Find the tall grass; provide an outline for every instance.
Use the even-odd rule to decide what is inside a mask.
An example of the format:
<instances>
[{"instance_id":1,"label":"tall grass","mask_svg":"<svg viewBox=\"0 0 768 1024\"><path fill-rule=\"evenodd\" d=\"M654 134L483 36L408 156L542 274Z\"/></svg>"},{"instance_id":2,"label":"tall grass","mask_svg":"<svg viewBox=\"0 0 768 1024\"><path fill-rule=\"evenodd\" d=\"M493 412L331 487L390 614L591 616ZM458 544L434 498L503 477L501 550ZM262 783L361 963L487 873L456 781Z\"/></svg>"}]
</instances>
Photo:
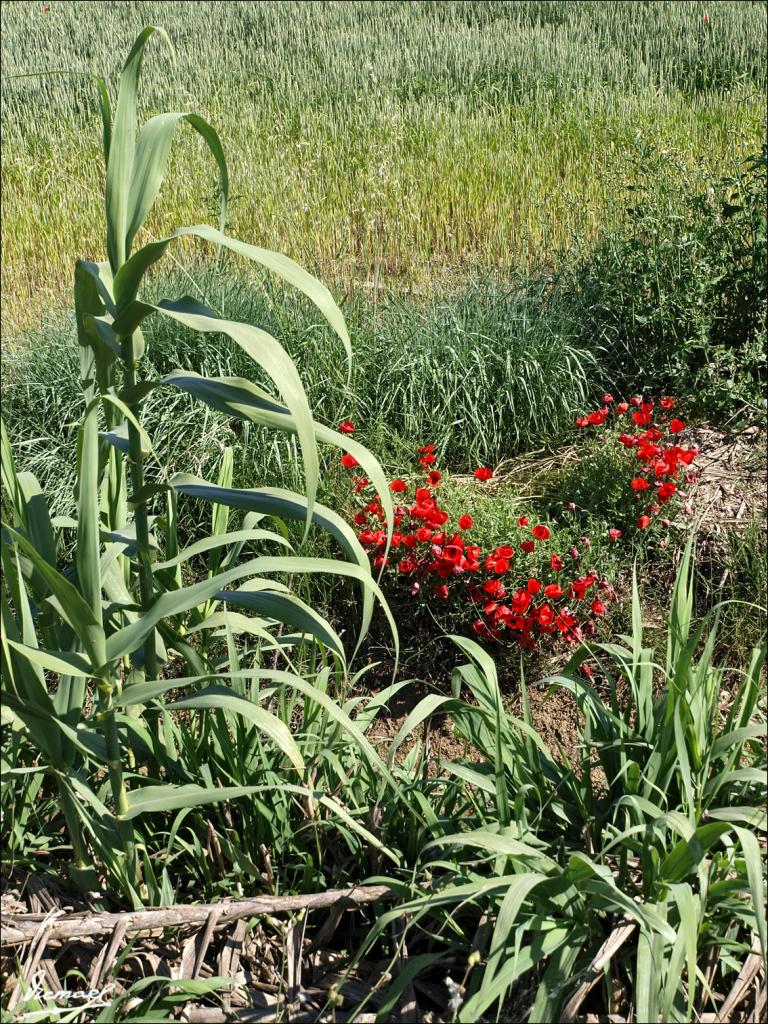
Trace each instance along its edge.
<instances>
[{"instance_id":1,"label":"tall grass","mask_svg":"<svg viewBox=\"0 0 768 1024\"><path fill-rule=\"evenodd\" d=\"M231 319L259 324L283 338L301 372L318 417L333 427L348 416L357 424L356 436L380 453L392 472L410 468L418 444L436 442L441 464L458 473L484 463L495 464L518 451L544 447L571 425L572 413L602 381L594 353L580 337L578 319L565 308L544 310L537 287L498 287L487 283L468 286L458 298L420 302L392 298L377 307L360 294L346 305L344 313L357 342L351 385L347 385L345 367L325 341L326 328L283 290L253 277L232 280L216 272L166 278L153 283L157 293L188 291ZM78 353L73 324L61 317L5 353L4 415L19 463L40 478L57 511L68 514L74 468L72 457L80 411ZM202 476L214 477L224 444L233 445L239 479L248 487L259 480L298 482L300 470L293 439L272 437L266 444L258 431L210 409L201 423L201 411L187 397L152 394L144 405L160 461L174 469L191 456ZM178 326L159 321L147 328L147 376L163 375L182 365L206 375L254 376L240 349L223 336L199 336Z\"/></svg>"},{"instance_id":2,"label":"tall grass","mask_svg":"<svg viewBox=\"0 0 768 1024\"><path fill-rule=\"evenodd\" d=\"M3 6L4 313L8 321L29 323L46 291L61 289L74 253L99 251L92 227L99 204L100 184L80 180L82 162L95 166L98 143L91 81L61 77L11 78L41 69L95 70L115 79L115 58L145 22L158 20L168 27L179 56L173 74L160 60L148 75L148 105L153 112L186 95L204 98L203 116L219 124L230 151L237 154L231 175L240 185L231 207L231 227L341 280L435 282L459 269L540 265L574 236L593 237L613 216L611 190L602 177L640 129L658 145L681 151L687 170L702 156L716 165L756 150L764 119L766 36L764 3L690 3L454 2L208 3L52 3L47 14L34 2ZM201 148L191 141L171 166L177 185L147 224L154 233L164 224L187 221L216 188Z\"/></svg>"}]
</instances>

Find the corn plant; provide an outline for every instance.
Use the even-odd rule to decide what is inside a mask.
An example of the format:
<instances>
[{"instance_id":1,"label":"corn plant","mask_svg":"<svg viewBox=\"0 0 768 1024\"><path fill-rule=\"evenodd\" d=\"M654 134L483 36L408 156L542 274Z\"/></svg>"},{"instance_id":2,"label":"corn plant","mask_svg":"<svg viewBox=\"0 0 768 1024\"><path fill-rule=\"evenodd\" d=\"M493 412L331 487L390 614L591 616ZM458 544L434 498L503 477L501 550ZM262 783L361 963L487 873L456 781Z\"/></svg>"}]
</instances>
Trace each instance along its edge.
<instances>
[{"instance_id":1,"label":"corn plant","mask_svg":"<svg viewBox=\"0 0 768 1024\"><path fill-rule=\"evenodd\" d=\"M360 639L365 635L379 591L366 556L342 518L316 501L320 465L317 442L343 447L354 455L380 493L391 530L392 508L383 471L366 449L314 420L296 367L277 339L258 327L224 318L189 296L151 303L140 298L145 275L179 239L198 238L251 260L300 290L315 304L339 338L350 361L351 347L344 319L327 289L289 258L234 240L225 234L229 180L223 148L214 128L196 113L157 114L137 129L137 90L146 44L159 29L142 30L125 63L113 115L106 84L97 77L103 133L107 261L75 264L74 297L85 408L77 437L76 518L52 518L37 479L15 467L10 440L2 430L2 471L10 519L3 527L2 655L4 700L56 782L74 853L73 877L94 889L93 852L123 894L138 905L144 893L133 822L147 811L190 807L265 790L262 782L219 788L176 781L172 715L159 699L170 689L189 688L185 710L218 708L230 728L239 715L279 749L287 786L311 798L305 762L286 724L231 680L241 670L236 639L253 634L265 642L251 655L250 674L258 686L265 649L278 660L292 639L278 636L284 624L313 639L327 658L346 666L344 643L328 622L276 577L328 572L356 580L362 591ZM301 453L305 494L281 488L233 488L231 453L225 454L216 483L153 465L153 445L142 424L142 401L155 389L179 390L232 417L296 436ZM220 227L184 227L163 238L136 246L163 179L174 132L184 122L200 135L218 167L220 198ZM141 377L145 328L157 316L199 332L233 339L274 391L243 378L207 377L179 368L161 378ZM283 519L304 523L304 539L314 525L330 534L344 558L306 558L289 545ZM177 527L179 502L190 496L212 506L211 531L180 551ZM61 531L72 531L73 564L58 565ZM168 680L170 662L182 663L182 678ZM231 509L244 516L235 529L229 523ZM206 567L196 582L188 582L202 559ZM278 521L278 530L264 528L269 519Z\"/></svg>"},{"instance_id":2,"label":"corn plant","mask_svg":"<svg viewBox=\"0 0 768 1024\"><path fill-rule=\"evenodd\" d=\"M379 918L361 952L366 952L401 914L412 915L403 943L424 965L452 954L455 1020L505 1019L510 999L526 992L525 1019L534 1022L577 1019L589 1007L608 1014L617 984L623 989L625 1019L639 1021L692 1021L717 1008L714 992L727 992L753 948L766 955L765 850L766 816L765 706L759 702L766 647L755 648L736 686L714 659L719 614L696 625L692 620L694 585L689 541L672 596L665 653L646 647L637 586L634 593L632 635L576 654L566 670L541 682L574 695L583 718L577 759L549 749L533 726L524 683L522 719L506 712L493 659L472 640L454 638L471 661L455 671L453 698L445 697L457 730L480 753L480 758L443 762L446 791L455 785L453 815L432 819L433 835L422 847L423 882L400 890L412 898ZM607 702L575 669L589 656L597 659L608 684Z\"/></svg>"}]
</instances>

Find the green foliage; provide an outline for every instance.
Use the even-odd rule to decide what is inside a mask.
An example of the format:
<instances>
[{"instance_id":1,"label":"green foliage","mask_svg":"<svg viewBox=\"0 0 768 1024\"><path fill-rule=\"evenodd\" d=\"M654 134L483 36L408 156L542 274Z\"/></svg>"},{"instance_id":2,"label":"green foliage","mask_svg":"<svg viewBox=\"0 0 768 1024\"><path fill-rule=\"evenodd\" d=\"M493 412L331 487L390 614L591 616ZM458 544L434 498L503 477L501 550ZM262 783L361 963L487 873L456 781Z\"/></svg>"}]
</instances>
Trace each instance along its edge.
<instances>
[{"instance_id":1,"label":"green foliage","mask_svg":"<svg viewBox=\"0 0 768 1024\"><path fill-rule=\"evenodd\" d=\"M376 307L359 294L345 306L345 318L359 343L350 382L324 327L288 291L261 278L212 270L163 276L147 287L153 297L185 287L228 319L259 324L283 341L299 369L309 401L331 425L349 417L357 424L355 436L386 460L388 470L399 471L412 463L414 444L436 442L441 463L459 472L550 444L571 426L573 414L604 381L590 342L577 340L581 329L577 317L566 308L543 307L541 285L525 279L503 288L486 281L470 285L458 297L424 302L391 298ZM73 330L64 318L25 339L5 354L4 414L20 464L38 476L57 513L70 514L74 438L80 407ZM216 475L223 443L233 446L237 477L248 487L258 482L301 484L296 442L208 407L204 412L183 393L159 388L144 399L144 421L162 465L185 469L190 448L198 475ZM169 319L159 318L144 327L148 348L140 367L141 374L164 376L180 365L206 376L248 377L266 386L269 380L237 345L225 338L198 334ZM180 526L190 537L202 520L187 509ZM326 486L333 487L334 479L326 466Z\"/></svg>"},{"instance_id":2,"label":"green foliage","mask_svg":"<svg viewBox=\"0 0 768 1024\"><path fill-rule=\"evenodd\" d=\"M607 939L606 977L621 979L622 997L640 1019L690 1021L714 1006L715 985L702 983L702 964L715 962L721 992L733 982L755 934L766 951L764 864L757 835L766 830L765 709L760 700L765 647L753 649L746 668L734 679L713 657L718 631L718 611L697 626L692 616L694 584L689 542L671 599L665 652L645 645L638 593L635 589L631 635L578 652L564 672L540 683L573 695L580 713L576 754L550 750L533 726L525 687L521 719L506 712L493 660L475 642L454 638L471 661L454 672L452 718L457 732L481 756L442 762L457 805L452 819L435 819L406 903L380 917L360 952L366 953L396 917L409 914L403 940L411 955L452 956L460 998L455 1020L471 1022L487 1014L501 1014L522 988L534 1022L561 1019ZM608 1012L611 985L597 988L588 1005L600 1016ZM600 668L593 685L574 671L591 656ZM576 1014L585 994L568 1011Z\"/></svg>"},{"instance_id":3,"label":"green foliage","mask_svg":"<svg viewBox=\"0 0 768 1024\"><path fill-rule=\"evenodd\" d=\"M632 185L613 180L617 193L628 195L625 226L608 234L566 277L565 289L572 291L584 314L584 329L601 343L607 355L607 369L623 387L666 390L685 397L696 410L727 417L740 405L759 412L766 381L766 316L768 312L768 254L766 228L766 150L745 160L735 172L726 176L703 173L693 187L683 179L673 155L663 154L643 140L637 144Z\"/></svg>"},{"instance_id":4,"label":"green foliage","mask_svg":"<svg viewBox=\"0 0 768 1024\"><path fill-rule=\"evenodd\" d=\"M202 136L220 172L221 222L225 221L229 175L217 133L198 115L158 115L137 130L136 97L144 48L156 29L142 30L125 63L113 117L104 83L99 81L106 169L105 193L108 263L77 262L74 291L80 382L86 405L77 431L74 519L53 517L41 486L29 471L17 471L9 438L2 430L2 475L8 518L2 533L2 657L4 702L58 788L58 797L74 853L73 880L92 891L100 869L120 895L135 905L167 895L167 882L158 891L135 837L134 820L159 808L187 808L265 791L262 781L216 787L172 777L172 724L157 697L181 684L156 681L174 660L182 663L196 691L180 706L246 718L280 753L280 761L299 784L291 789L305 795L312 778L285 722L229 685L241 667L234 636L242 631L257 636L278 658L287 641L278 637L286 625L324 648L322 657L346 666L346 649L330 624L290 591L283 578L331 571L356 581L362 589L360 642L367 630L378 590L365 555L347 524L316 501L319 473L317 441L347 448L345 437L314 421L297 368L281 344L264 329L224 318L194 299L146 301L138 299L144 276L178 238L194 236L236 252L282 278L315 304L351 356L345 321L327 289L288 258L234 240L207 226L177 229L171 236L130 251L161 185L175 128L184 119ZM281 488L234 488L232 452L225 450L216 484L160 465L157 478L148 478L144 466L157 455L141 422L144 399L155 390L178 389L231 416L297 437L304 495ZM137 377L146 343L142 327L154 315L204 334L229 337L263 374L270 392L242 378L210 377L176 369L158 380ZM314 523L329 533L347 560L274 554L274 545L291 548L282 519L301 522L305 538ZM177 505L189 495L212 507L209 528L180 551ZM354 453L381 493L389 524L393 510L381 467L360 444ZM190 584L183 571L205 552L208 573ZM59 534L72 530L71 562L59 564ZM223 628L229 658L220 661L215 637ZM229 510L243 513L240 530L229 530ZM255 617L229 611L228 606L257 612ZM258 525L265 519L278 527L269 531ZM137 750L144 773L134 771ZM347 813L349 828L360 828Z\"/></svg>"}]
</instances>

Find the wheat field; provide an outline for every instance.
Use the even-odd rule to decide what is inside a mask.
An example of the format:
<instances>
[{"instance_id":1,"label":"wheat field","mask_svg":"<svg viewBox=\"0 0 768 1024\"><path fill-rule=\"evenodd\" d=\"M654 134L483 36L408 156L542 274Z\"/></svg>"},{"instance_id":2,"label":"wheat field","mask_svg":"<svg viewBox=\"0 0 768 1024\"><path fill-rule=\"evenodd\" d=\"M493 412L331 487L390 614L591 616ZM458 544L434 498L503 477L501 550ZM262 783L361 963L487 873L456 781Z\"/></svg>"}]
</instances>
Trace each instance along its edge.
<instances>
[{"instance_id":1,"label":"wheat field","mask_svg":"<svg viewBox=\"0 0 768 1024\"><path fill-rule=\"evenodd\" d=\"M232 163L231 233L288 253L339 285L406 286L420 291L481 271L546 267L563 247L593 239L622 213L618 186L633 173L627 155L640 139L644 146L678 153L682 173L694 174L703 161L726 169L757 147L764 133L766 37L765 2L475 2L457 0L300 2L36 2L2 4L3 128L3 287L5 331L28 324L45 304L66 294L75 257L102 258L95 229L101 194L100 131L93 80L84 75L27 76L39 71L97 71L115 88L125 47L144 24L162 24L177 53L155 52L145 65L146 115L161 109L196 109L217 125ZM191 132L173 154L168 176L174 180L148 227L152 232L200 218L201 202L215 208L215 169ZM90 167L85 186L79 168Z\"/></svg>"}]
</instances>

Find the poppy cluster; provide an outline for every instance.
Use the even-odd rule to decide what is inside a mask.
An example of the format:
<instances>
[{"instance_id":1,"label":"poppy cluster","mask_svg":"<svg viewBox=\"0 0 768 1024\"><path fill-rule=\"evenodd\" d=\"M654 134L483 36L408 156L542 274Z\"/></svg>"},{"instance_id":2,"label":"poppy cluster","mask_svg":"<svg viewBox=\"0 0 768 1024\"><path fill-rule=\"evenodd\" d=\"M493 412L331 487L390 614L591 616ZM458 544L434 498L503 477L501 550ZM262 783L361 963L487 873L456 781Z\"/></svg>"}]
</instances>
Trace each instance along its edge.
<instances>
[{"instance_id":1,"label":"poppy cluster","mask_svg":"<svg viewBox=\"0 0 768 1024\"><path fill-rule=\"evenodd\" d=\"M451 601L482 641L510 641L533 650L544 640L559 638L572 645L597 634L597 620L606 613L608 602L617 600L611 584L593 571L579 574L576 567L583 554L574 546L569 553L558 552L551 528L543 523L531 523L526 515L518 518L514 537L489 551L472 542L473 516L463 511L454 521L439 499L441 474L434 469L434 445L427 445L417 451L422 469L412 484L399 477L388 484L398 503L394 511L394 529L388 549L382 502L365 477L353 478L352 489L360 504L353 518L359 540L390 591L412 600L431 602L439 606ZM482 484L493 477L492 470L481 466L473 475ZM589 538L581 538L582 551L589 551Z\"/></svg>"},{"instance_id":2,"label":"poppy cluster","mask_svg":"<svg viewBox=\"0 0 768 1024\"><path fill-rule=\"evenodd\" d=\"M627 486L644 503L635 518L636 529L647 530L667 505L686 496L680 485L695 483L698 474L689 468L699 453L698 449L680 446L677 438L686 428L686 423L673 414L677 400L668 396L661 397L657 404L653 399L637 395L626 401L616 402L612 395L604 394L601 407L577 418L576 428L600 427L601 438L605 444L610 437L627 452L628 478ZM609 540L615 540L622 535L620 530L612 527L608 532ZM669 518L666 514L660 521L669 526Z\"/></svg>"}]
</instances>

